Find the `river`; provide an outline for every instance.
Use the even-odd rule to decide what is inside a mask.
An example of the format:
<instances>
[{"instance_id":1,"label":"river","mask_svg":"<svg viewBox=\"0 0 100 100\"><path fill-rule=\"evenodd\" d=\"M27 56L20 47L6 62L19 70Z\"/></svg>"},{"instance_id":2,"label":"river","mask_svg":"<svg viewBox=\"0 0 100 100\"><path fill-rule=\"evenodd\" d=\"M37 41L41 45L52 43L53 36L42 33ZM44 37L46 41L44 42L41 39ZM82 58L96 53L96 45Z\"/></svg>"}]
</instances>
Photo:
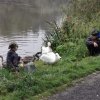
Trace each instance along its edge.
<instances>
[{"instance_id":1,"label":"river","mask_svg":"<svg viewBox=\"0 0 100 100\"><path fill-rule=\"evenodd\" d=\"M43 39L47 33L48 29L49 31L49 25L45 22L48 21L50 22L55 20L59 25L62 20L63 13L62 12L62 8L67 4L67 0L31 0L0 0L0 55L3 55L4 58L6 58L7 51L9 50L8 47L9 43L10 43L13 41L17 42L17 43L19 46L17 53L21 56L30 56L41 50L41 47L43 43Z\"/></svg>"}]
</instances>

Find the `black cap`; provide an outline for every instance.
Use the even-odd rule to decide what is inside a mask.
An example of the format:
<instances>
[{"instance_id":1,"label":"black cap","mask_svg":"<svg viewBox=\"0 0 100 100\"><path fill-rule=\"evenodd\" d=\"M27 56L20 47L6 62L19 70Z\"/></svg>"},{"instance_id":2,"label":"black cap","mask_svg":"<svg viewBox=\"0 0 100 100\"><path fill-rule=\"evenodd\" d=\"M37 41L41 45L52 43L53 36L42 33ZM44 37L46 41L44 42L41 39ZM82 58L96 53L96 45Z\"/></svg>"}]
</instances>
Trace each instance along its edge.
<instances>
[{"instance_id":1,"label":"black cap","mask_svg":"<svg viewBox=\"0 0 100 100\"><path fill-rule=\"evenodd\" d=\"M99 31L95 29L95 31L94 29L91 33L92 36L98 36Z\"/></svg>"}]
</instances>

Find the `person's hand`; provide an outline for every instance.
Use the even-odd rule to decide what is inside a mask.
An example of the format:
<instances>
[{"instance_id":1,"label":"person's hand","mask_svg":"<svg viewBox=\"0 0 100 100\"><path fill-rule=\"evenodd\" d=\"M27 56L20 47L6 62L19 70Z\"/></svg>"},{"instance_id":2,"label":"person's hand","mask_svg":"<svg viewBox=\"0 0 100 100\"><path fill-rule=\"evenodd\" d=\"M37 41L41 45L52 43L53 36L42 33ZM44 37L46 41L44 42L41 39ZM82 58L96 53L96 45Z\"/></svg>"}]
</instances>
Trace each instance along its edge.
<instances>
[{"instance_id":1,"label":"person's hand","mask_svg":"<svg viewBox=\"0 0 100 100\"><path fill-rule=\"evenodd\" d=\"M98 47L98 45L95 41L93 44L94 44L94 47Z\"/></svg>"}]
</instances>

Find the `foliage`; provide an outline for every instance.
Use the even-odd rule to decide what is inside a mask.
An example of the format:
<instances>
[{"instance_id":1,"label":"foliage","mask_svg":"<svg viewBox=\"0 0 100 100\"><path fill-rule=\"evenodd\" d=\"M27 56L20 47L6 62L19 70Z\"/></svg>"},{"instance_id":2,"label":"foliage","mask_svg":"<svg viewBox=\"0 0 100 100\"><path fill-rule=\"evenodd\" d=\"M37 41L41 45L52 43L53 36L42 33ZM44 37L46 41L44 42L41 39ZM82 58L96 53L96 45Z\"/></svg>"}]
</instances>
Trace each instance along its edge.
<instances>
[{"instance_id":1,"label":"foliage","mask_svg":"<svg viewBox=\"0 0 100 100\"><path fill-rule=\"evenodd\" d=\"M67 9L67 15L64 20L61 27L60 27L54 22L49 23L49 24L51 27L51 31L46 37L47 41L50 41L52 44L52 49L61 54L62 55L70 56L71 55L77 58L82 57L80 58L87 56L87 50L85 44L85 40L90 33L90 31L94 29L95 28L99 30L100 28L100 14L99 10L100 6L99 7L100 1L98 0L72 0L72 2L69 6L69 12ZM75 46L69 46L69 44L73 44Z\"/></svg>"},{"instance_id":2,"label":"foliage","mask_svg":"<svg viewBox=\"0 0 100 100\"><path fill-rule=\"evenodd\" d=\"M85 19L87 21L92 21L90 20L95 19L99 14L100 16L100 10L99 12L100 6L100 0L72 0L72 2L71 6L72 10L71 14L75 15L73 16L78 16L82 19Z\"/></svg>"}]
</instances>

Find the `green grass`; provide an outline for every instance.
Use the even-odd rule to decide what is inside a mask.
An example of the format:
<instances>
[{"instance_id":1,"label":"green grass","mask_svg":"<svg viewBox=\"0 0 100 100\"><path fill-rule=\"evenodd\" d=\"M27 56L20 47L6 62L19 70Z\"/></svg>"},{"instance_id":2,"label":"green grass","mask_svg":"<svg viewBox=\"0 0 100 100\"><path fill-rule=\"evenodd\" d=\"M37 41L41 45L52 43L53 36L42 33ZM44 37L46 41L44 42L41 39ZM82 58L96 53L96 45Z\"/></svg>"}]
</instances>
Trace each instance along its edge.
<instances>
[{"instance_id":1,"label":"green grass","mask_svg":"<svg viewBox=\"0 0 100 100\"><path fill-rule=\"evenodd\" d=\"M17 76L16 74L6 71L8 70L2 69L4 70L0 70L0 100L38 100L44 96L50 95L56 92L56 91L60 91L66 87L72 85L73 81L92 73L92 72L99 71L100 69L100 56L96 57L86 57L87 55L87 50L85 45L85 41L84 41L89 34L90 32L93 28L100 29L100 10L99 12L100 5L99 7L100 1L98 0L73 0L71 7L69 10L70 13L67 13L67 17L62 25L62 27L58 27L55 23L49 23L52 27L51 33L47 36L47 40L52 42L53 50L54 50L59 53L62 57L62 59L57 63L53 65L47 65L43 63L40 61L35 63L35 64L37 68L36 72L32 73L27 73L22 70L21 71Z\"/></svg>"},{"instance_id":2,"label":"green grass","mask_svg":"<svg viewBox=\"0 0 100 100\"><path fill-rule=\"evenodd\" d=\"M0 100L33 100L40 96L40 94L46 95L51 94L58 90L59 90L59 86L61 89L61 85L63 87L64 85L67 86L71 85L73 81L85 76L95 71L100 70L100 60L99 62L100 57L99 56L97 57L88 57L80 61L76 61L74 62L70 61L69 62L67 57L65 58L61 58L63 59L56 64L54 65L47 65L43 64L40 60L37 64L36 62L37 70L37 71L33 73L30 73L20 72L19 75L13 74L15 73L10 73L6 70L1 70L0 73Z\"/></svg>"}]
</instances>

